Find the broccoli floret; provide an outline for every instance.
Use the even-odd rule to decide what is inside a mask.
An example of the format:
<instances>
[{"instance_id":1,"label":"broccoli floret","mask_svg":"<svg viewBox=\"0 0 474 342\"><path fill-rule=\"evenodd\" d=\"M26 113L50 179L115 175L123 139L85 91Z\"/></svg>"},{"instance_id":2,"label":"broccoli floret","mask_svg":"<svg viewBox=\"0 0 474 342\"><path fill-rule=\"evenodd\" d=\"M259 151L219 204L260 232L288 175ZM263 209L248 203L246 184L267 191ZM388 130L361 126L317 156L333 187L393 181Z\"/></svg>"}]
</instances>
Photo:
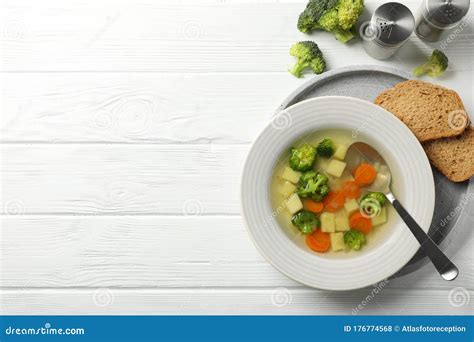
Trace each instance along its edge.
<instances>
[{"instance_id":1,"label":"broccoli floret","mask_svg":"<svg viewBox=\"0 0 474 342\"><path fill-rule=\"evenodd\" d=\"M349 30L353 28L364 9L364 4L363 0L339 0L338 3L338 9L337 9L339 21L339 25L342 30Z\"/></svg>"},{"instance_id":2,"label":"broccoli floret","mask_svg":"<svg viewBox=\"0 0 474 342\"><path fill-rule=\"evenodd\" d=\"M348 230L344 235L344 243L352 249L355 250L360 250L360 249L365 243L365 238L364 234L358 231L354 230Z\"/></svg>"},{"instance_id":3,"label":"broccoli floret","mask_svg":"<svg viewBox=\"0 0 474 342\"><path fill-rule=\"evenodd\" d=\"M304 33L308 32L316 27L313 26L317 25L318 20L328 9L334 7L338 0L322 0L318 1L310 0L307 5L304 11L299 15L297 26L300 31Z\"/></svg>"},{"instance_id":4,"label":"broccoli floret","mask_svg":"<svg viewBox=\"0 0 474 342\"><path fill-rule=\"evenodd\" d=\"M364 8L364 4L363 0L309 0L305 9L299 16L297 27L301 32L306 33L315 29L325 30L334 34L337 40L345 43L354 37L354 27Z\"/></svg>"},{"instance_id":5,"label":"broccoli floret","mask_svg":"<svg viewBox=\"0 0 474 342\"><path fill-rule=\"evenodd\" d=\"M313 166L315 159L316 155L316 151L315 147L309 144L304 144L297 148L291 148L290 153L289 165L293 170L303 172L311 170Z\"/></svg>"},{"instance_id":6,"label":"broccoli floret","mask_svg":"<svg viewBox=\"0 0 474 342\"><path fill-rule=\"evenodd\" d=\"M330 157L334 154L335 150L335 146L332 140L325 138L327 139L323 139L317 146L317 154L323 157L329 158Z\"/></svg>"},{"instance_id":7,"label":"broccoli floret","mask_svg":"<svg viewBox=\"0 0 474 342\"><path fill-rule=\"evenodd\" d=\"M303 234L310 234L314 231L313 230L320 227L320 221L315 214L309 211L303 210L293 216L291 220L292 224L298 228Z\"/></svg>"},{"instance_id":8,"label":"broccoli floret","mask_svg":"<svg viewBox=\"0 0 474 342\"><path fill-rule=\"evenodd\" d=\"M322 53L317 44L311 41L303 41L295 43L291 48L289 54L297 58L297 61L293 68L289 70L291 74L297 77L302 77L302 73L305 69L310 68L314 73L319 74L323 72L326 68L326 64Z\"/></svg>"},{"instance_id":9,"label":"broccoli floret","mask_svg":"<svg viewBox=\"0 0 474 342\"><path fill-rule=\"evenodd\" d=\"M315 25L315 21L314 18L318 15L313 13L313 10L310 9L309 6L312 2L309 2L307 7L299 16L297 24L297 28L303 33L307 33L313 29Z\"/></svg>"},{"instance_id":10,"label":"broccoli floret","mask_svg":"<svg viewBox=\"0 0 474 342\"><path fill-rule=\"evenodd\" d=\"M383 193L379 192L370 192L366 194L361 198L361 202L369 198L377 201L380 205L381 206L385 205L387 203L387 199L385 195Z\"/></svg>"},{"instance_id":11,"label":"broccoli floret","mask_svg":"<svg viewBox=\"0 0 474 342\"><path fill-rule=\"evenodd\" d=\"M328 183L328 177L321 173L313 171L309 171L302 174L298 183L297 193L300 197L305 198L310 198L316 201L320 201L329 193L330 189Z\"/></svg>"},{"instance_id":12,"label":"broccoli floret","mask_svg":"<svg viewBox=\"0 0 474 342\"><path fill-rule=\"evenodd\" d=\"M426 74L431 77L437 77L444 73L448 66L448 58L442 51L435 49L429 59L424 63L418 67L413 70L413 75L417 77L422 76Z\"/></svg>"}]
</instances>

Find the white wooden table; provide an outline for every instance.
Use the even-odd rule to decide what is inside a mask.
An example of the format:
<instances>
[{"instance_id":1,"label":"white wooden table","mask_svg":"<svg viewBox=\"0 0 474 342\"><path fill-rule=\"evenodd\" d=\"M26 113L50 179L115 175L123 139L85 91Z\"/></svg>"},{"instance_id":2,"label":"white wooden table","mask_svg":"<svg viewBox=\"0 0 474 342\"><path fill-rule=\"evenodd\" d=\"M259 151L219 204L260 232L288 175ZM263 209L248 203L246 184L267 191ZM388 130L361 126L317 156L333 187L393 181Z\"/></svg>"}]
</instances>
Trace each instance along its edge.
<instances>
[{"instance_id":1,"label":"white wooden table","mask_svg":"<svg viewBox=\"0 0 474 342\"><path fill-rule=\"evenodd\" d=\"M305 287L281 275L259 255L245 230L239 212L239 175L249 145L286 95L303 83L285 71L293 62L287 51L295 41L310 38L319 42L330 68L358 64L381 64L411 71L433 48L412 37L392 61L380 62L367 57L359 42L343 45L324 32L307 37L295 29L296 19L305 1L191 1L119 1L3 0L0 7L1 79L1 296L1 314L349 314L371 293L370 289L342 293L319 291ZM391 281L364 305L359 314L465 314L473 312L473 213L468 214L469 226L457 227L442 246L462 270L459 278L453 283L443 282L430 264L407 276ZM451 61L448 73L437 81L458 91L473 114L473 21L445 45ZM369 2L366 7L373 10L379 2ZM419 2L406 3L414 10Z\"/></svg>"}]
</instances>

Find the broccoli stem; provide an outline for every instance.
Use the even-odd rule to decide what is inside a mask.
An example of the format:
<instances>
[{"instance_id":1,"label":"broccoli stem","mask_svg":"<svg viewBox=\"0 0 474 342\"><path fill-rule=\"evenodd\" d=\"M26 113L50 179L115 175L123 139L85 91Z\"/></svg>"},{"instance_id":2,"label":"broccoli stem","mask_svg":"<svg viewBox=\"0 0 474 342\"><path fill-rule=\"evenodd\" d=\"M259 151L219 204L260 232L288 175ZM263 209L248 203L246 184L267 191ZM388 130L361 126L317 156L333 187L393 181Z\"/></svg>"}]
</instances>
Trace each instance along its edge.
<instances>
[{"instance_id":1,"label":"broccoli stem","mask_svg":"<svg viewBox=\"0 0 474 342\"><path fill-rule=\"evenodd\" d=\"M289 70L290 73L299 78L301 78L303 70L309 66L309 64L308 62L304 62L298 61L293 67L293 68Z\"/></svg>"},{"instance_id":2,"label":"broccoli stem","mask_svg":"<svg viewBox=\"0 0 474 342\"><path fill-rule=\"evenodd\" d=\"M430 63L426 62L413 70L413 75L417 77L421 76L425 74L429 71L429 64Z\"/></svg>"},{"instance_id":3,"label":"broccoli stem","mask_svg":"<svg viewBox=\"0 0 474 342\"><path fill-rule=\"evenodd\" d=\"M354 33L349 30L337 30L333 32L337 40L343 43L345 43L354 38Z\"/></svg>"}]
</instances>

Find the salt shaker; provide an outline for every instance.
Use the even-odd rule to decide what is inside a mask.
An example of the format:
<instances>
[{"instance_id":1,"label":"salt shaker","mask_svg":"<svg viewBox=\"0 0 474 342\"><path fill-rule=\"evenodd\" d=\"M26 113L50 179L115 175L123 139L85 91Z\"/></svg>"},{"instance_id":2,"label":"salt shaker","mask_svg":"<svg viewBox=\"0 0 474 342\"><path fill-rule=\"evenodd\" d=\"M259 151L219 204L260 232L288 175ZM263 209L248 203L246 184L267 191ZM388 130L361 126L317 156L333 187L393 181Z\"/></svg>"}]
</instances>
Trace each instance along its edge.
<instances>
[{"instance_id":1,"label":"salt shaker","mask_svg":"<svg viewBox=\"0 0 474 342\"><path fill-rule=\"evenodd\" d=\"M364 48L368 54L374 58L383 60L392 56L408 39L414 30L415 20L413 15L409 9L401 3L394 2L390 2L382 5L377 8L369 21L361 26L360 31L363 41Z\"/></svg>"},{"instance_id":2,"label":"salt shaker","mask_svg":"<svg viewBox=\"0 0 474 342\"><path fill-rule=\"evenodd\" d=\"M439 40L441 35L444 30L454 27L468 12L470 4L470 0L424 0L417 16L415 27L415 32L419 38L429 42L435 42Z\"/></svg>"}]
</instances>

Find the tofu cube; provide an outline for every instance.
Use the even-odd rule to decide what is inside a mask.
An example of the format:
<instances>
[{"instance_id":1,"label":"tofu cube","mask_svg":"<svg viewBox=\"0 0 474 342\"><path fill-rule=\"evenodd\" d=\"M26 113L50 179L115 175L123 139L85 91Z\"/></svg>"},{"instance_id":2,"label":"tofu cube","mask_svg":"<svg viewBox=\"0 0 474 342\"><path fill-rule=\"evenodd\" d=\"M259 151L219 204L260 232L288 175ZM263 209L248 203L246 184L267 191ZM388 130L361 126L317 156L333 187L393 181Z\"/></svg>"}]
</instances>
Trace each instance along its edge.
<instances>
[{"instance_id":1,"label":"tofu cube","mask_svg":"<svg viewBox=\"0 0 474 342\"><path fill-rule=\"evenodd\" d=\"M329 164L329 160L325 158L317 158L316 164L317 166L318 171L323 172L325 173L328 165Z\"/></svg>"},{"instance_id":2,"label":"tofu cube","mask_svg":"<svg viewBox=\"0 0 474 342\"><path fill-rule=\"evenodd\" d=\"M321 225L321 231L323 232L330 233L334 233L335 231L335 215L332 213L325 212L320 215Z\"/></svg>"},{"instance_id":3,"label":"tofu cube","mask_svg":"<svg viewBox=\"0 0 474 342\"><path fill-rule=\"evenodd\" d=\"M348 146L346 145L338 145L334 154L334 158L338 159L339 160L344 160L345 157L348 149Z\"/></svg>"},{"instance_id":4,"label":"tofu cube","mask_svg":"<svg viewBox=\"0 0 474 342\"><path fill-rule=\"evenodd\" d=\"M293 184L287 181L285 181L283 185L280 187L279 188L279 192L286 197L290 196L292 194L296 191L296 186Z\"/></svg>"},{"instance_id":5,"label":"tofu cube","mask_svg":"<svg viewBox=\"0 0 474 342\"><path fill-rule=\"evenodd\" d=\"M339 211L338 211L335 216L335 230L340 232L347 231L350 229L349 223L349 219L347 214L345 210L344 209Z\"/></svg>"},{"instance_id":6,"label":"tofu cube","mask_svg":"<svg viewBox=\"0 0 474 342\"><path fill-rule=\"evenodd\" d=\"M378 226L385 223L387 220L387 214L385 206L384 208L383 206L379 214L378 215L371 218L372 222L372 226Z\"/></svg>"},{"instance_id":7,"label":"tofu cube","mask_svg":"<svg viewBox=\"0 0 474 342\"><path fill-rule=\"evenodd\" d=\"M344 205L344 208L348 216L350 216L355 212L359 211L359 206L358 202L354 199L349 199L351 200L346 201Z\"/></svg>"},{"instance_id":8,"label":"tofu cube","mask_svg":"<svg viewBox=\"0 0 474 342\"><path fill-rule=\"evenodd\" d=\"M285 168L280 177L290 182L295 184L299 181L301 174L300 172L295 171L289 167L285 167Z\"/></svg>"},{"instance_id":9,"label":"tofu cube","mask_svg":"<svg viewBox=\"0 0 474 342\"><path fill-rule=\"evenodd\" d=\"M330 235L331 247L333 251L339 251L345 249L344 237L344 233L340 232L336 232L338 233L331 233Z\"/></svg>"},{"instance_id":10,"label":"tofu cube","mask_svg":"<svg viewBox=\"0 0 474 342\"><path fill-rule=\"evenodd\" d=\"M288 199L286 203L287 209L291 212L289 213L294 214L303 209L303 205L299 197L296 193L293 193Z\"/></svg>"},{"instance_id":11,"label":"tofu cube","mask_svg":"<svg viewBox=\"0 0 474 342\"><path fill-rule=\"evenodd\" d=\"M346 166L346 163L343 162L336 159L332 159L329 163L329 164L326 171L329 174L335 177L340 177L344 171Z\"/></svg>"}]
</instances>

